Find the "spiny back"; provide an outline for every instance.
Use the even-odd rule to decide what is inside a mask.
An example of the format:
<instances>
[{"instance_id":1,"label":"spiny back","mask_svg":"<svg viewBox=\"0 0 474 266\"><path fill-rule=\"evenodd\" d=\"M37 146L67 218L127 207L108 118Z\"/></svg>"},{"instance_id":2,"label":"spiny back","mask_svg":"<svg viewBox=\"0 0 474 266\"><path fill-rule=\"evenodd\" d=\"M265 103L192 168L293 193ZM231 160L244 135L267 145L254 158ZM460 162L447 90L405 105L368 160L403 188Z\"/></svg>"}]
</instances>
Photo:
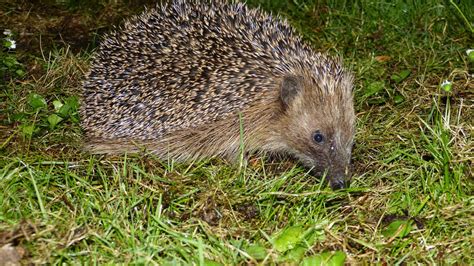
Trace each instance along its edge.
<instances>
[{"instance_id":1,"label":"spiny back","mask_svg":"<svg viewBox=\"0 0 474 266\"><path fill-rule=\"evenodd\" d=\"M125 23L123 28L106 36L97 53L88 76L84 84L84 95L81 113L83 126L89 136L106 139L129 138L145 140L156 139L176 130L193 128L217 121L255 105L273 101L278 97L278 85L276 80L288 74L309 73L317 84L326 84L323 79L330 75L330 83L337 78L342 70L338 62L318 53L312 52L295 34L287 22L256 9L249 9L243 3L227 4L221 1L206 3L180 0L158 8L149 10ZM330 91L334 86L327 86Z\"/></svg>"}]
</instances>

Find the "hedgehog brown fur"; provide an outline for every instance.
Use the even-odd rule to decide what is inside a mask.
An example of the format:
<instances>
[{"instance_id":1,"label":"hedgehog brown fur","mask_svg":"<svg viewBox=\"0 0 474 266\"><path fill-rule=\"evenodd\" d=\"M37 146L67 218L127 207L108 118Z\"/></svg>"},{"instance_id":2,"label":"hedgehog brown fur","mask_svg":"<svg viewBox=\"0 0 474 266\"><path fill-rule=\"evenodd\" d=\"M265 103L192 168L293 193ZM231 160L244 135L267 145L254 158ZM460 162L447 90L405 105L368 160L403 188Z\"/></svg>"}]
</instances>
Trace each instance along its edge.
<instances>
[{"instance_id":1,"label":"hedgehog brown fur","mask_svg":"<svg viewBox=\"0 0 474 266\"><path fill-rule=\"evenodd\" d=\"M227 4L222 1L204 2L177 0L171 4L151 9L125 23L123 28L106 36L98 50L84 85L84 90L81 110L82 122L88 141L86 146L92 153L114 153L137 152L144 148L160 157L184 161L216 156L236 159L243 142L246 151L253 152L257 151L294 156L307 166L320 172L327 170L330 183L334 188L343 187L348 179L348 170L354 133L354 116L352 89L353 77L343 67L339 59L315 52L298 37L286 21L257 9L252 9L241 3Z\"/></svg>"}]
</instances>

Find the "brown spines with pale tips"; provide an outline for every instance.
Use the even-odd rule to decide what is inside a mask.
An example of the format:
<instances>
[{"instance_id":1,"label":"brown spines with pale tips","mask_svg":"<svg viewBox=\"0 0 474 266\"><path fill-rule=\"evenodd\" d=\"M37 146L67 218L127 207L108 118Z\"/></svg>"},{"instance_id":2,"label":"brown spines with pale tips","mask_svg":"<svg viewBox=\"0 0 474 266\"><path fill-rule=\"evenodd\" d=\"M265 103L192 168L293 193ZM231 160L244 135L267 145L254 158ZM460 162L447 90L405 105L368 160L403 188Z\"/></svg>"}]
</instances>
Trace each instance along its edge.
<instances>
[{"instance_id":1,"label":"brown spines with pale tips","mask_svg":"<svg viewBox=\"0 0 474 266\"><path fill-rule=\"evenodd\" d=\"M86 134L88 150L94 153L113 153L136 152L145 149L163 158L170 158L183 161L215 156L236 158L242 141L247 151L258 151L289 154L298 158L309 167L326 168L334 156L340 157L341 165L345 166L349 160L354 132L354 113L352 99L352 75L345 71L339 59L315 52L299 38L286 21L257 9L252 9L241 3L228 4L223 1L202 2L178 0L170 4L148 10L142 14L127 21L123 27L105 37L96 54L85 82L81 109L82 125ZM316 145L311 136L318 130L323 130L331 142L330 146Z\"/></svg>"}]
</instances>

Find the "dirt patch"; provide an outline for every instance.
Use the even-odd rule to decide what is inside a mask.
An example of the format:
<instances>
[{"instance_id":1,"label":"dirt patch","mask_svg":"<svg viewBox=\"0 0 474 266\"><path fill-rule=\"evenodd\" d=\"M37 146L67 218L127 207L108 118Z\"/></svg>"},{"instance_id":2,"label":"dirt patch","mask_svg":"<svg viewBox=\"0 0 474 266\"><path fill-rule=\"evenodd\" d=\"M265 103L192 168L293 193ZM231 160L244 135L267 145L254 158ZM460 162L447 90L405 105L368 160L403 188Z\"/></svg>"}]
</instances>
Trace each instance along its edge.
<instances>
[{"instance_id":1,"label":"dirt patch","mask_svg":"<svg viewBox=\"0 0 474 266\"><path fill-rule=\"evenodd\" d=\"M239 204L235 206L235 210L241 214L242 214L245 219L247 220L251 220L259 216L259 211L258 207L255 204L251 203L242 203L244 204Z\"/></svg>"}]
</instances>

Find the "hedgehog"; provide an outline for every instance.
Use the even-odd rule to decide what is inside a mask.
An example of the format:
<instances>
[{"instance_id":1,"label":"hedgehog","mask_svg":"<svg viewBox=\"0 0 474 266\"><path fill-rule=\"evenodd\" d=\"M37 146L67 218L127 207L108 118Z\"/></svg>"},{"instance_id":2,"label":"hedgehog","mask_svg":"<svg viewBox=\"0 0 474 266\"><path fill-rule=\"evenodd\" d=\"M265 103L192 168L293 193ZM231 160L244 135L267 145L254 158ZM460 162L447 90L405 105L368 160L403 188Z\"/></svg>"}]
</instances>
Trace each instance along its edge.
<instances>
[{"instance_id":1,"label":"hedgehog","mask_svg":"<svg viewBox=\"0 0 474 266\"><path fill-rule=\"evenodd\" d=\"M85 149L94 154L113 154L149 152L164 160L171 159L184 162L216 157L237 161L241 154L260 153L294 158L317 175L324 176L334 190L349 186L351 154L354 136L353 75L343 67L341 58L312 50L302 39L286 20L256 8L251 8L243 3L174 0L170 3L156 6L126 21L123 26L106 35L98 47L83 85L83 94L80 113L85 134Z\"/></svg>"}]
</instances>

